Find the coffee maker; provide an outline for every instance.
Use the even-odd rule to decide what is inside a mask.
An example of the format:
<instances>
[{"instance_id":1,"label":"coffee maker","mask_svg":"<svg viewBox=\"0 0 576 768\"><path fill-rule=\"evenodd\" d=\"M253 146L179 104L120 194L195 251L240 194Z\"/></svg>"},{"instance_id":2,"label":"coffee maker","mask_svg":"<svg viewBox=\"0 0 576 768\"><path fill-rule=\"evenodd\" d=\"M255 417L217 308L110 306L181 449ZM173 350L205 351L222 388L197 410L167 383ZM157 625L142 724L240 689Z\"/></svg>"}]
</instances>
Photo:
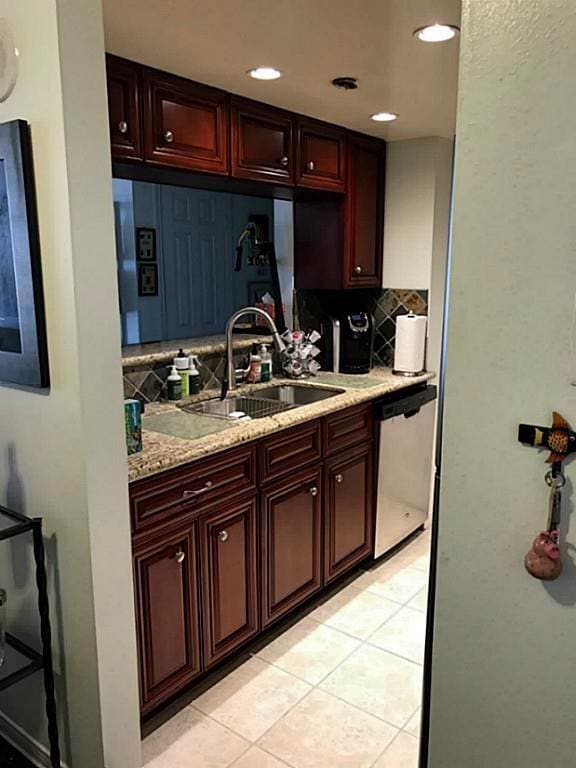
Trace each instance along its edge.
<instances>
[{"instance_id":1,"label":"coffee maker","mask_svg":"<svg viewBox=\"0 0 576 768\"><path fill-rule=\"evenodd\" d=\"M350 311L335 312L326 319L324 330L325 354L324 365L325 369L340 373L353 374L366 374L371 370L372 366L374 339L374 318L368 311L358 309Z\"/></svg>"}]
</instances>

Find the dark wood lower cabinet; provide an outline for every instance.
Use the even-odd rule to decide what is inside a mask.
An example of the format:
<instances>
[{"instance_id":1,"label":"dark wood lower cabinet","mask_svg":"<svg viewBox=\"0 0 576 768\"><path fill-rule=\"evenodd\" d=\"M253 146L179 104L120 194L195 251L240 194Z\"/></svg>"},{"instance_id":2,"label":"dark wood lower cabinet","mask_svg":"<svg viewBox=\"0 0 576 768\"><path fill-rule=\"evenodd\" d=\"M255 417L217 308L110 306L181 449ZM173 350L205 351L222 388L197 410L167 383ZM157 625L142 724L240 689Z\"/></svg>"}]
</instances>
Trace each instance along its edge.
<instances>
[{"instance_id":1,"label":"dark wood lower cabinet","mask_svg":"<svg viewBox=\"0 0 576 768\"><path fill-rule=\"evenodd\" d=\"M258 446L246 445L136 483L130 488L133 509L132 528L142 715L149 715L266 629L373 553L374 499L374 452L372 407L368 405L351 408L262 439ZM201 497L197 504L180 502L184 492Z\"/></svg>"},{"instance_id":2,"label":"dark wood lower cabinet","mask_svg":"<svg viewBox=\"0 0 576 768\"><path fill-rule=\"evenodd\" d=\"M371 442L357 448L335 456L327 461L325 466L326 486L324 580L326 584L341 575L372 552L374 502L373 497L373 447Z\"/></svg>"},{"instance_id":3,"label":"dark wood lower cabinet","mask_svg":"<svg viewBox=\"0 0 576 768\"><path fill-rule=\"evenodd\" d=\"M257 549L256 498L251 498L216 511L200 519L201 565L201 583L203 614L203 639L204 661L206 669L259 632L257 589Z\"/></svg>"},{"instance_id":4,"label":"dark wood lower cabinet","mask_svg":"<svg viewBox=\"0 0 576 768\"><path fill-rule=\"evenodd\" d=\"M278 619L322 587L321 521L322 517L322 470L320 465L300 472L273 485L262 493L261 512L261 543L262 627L266 626Z\"/></svg>"},{"instance_id":5,"label":"dark wood lower cabinet","mask_svg":"<svg viewBox=\"0 0 576 768\"><path fill-rule=\"evenodd\" d=\"M140 650L140 688L142 713L149 712L193 680L201 671L197 569L196 522L170 534L164 533L160 542L143 546L134 553L134 561L138 639Z\"/></svg>"}]
</instances>

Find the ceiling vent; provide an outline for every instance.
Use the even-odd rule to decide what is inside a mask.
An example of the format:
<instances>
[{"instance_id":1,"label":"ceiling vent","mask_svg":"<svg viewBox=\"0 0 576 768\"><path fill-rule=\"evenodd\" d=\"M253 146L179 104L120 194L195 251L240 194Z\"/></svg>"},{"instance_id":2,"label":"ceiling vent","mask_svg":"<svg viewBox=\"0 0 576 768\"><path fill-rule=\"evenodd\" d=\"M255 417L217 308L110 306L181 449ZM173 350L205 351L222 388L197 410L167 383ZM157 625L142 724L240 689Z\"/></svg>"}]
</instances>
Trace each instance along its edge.
<instances>
[{"instance_id":1,"label":"ceiling vent","mask_svg":"<svg viewBox=\"0 0 576 768\"><path fill-rule=\"evenodd\" d=\"M346 90L354 90L358 88L358 82L356 78L352 77L337 77L331 81L334 86L341 89Z\"/></svg>"}]
</instances>

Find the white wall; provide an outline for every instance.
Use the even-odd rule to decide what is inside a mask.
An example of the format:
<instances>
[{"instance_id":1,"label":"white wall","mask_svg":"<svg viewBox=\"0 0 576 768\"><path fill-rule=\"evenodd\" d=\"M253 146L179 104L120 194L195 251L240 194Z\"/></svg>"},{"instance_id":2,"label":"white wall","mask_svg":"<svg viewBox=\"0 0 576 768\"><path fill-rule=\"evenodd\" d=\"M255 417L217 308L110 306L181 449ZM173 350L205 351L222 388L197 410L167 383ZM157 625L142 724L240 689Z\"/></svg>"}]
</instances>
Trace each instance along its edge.
<instances>
[{"instance_id":1,"label":"white wall","mask_svg":"<svg viewBox=\"0 0 576 768\"><path fill-rule=\"evenodd\" d=\"M453 244L447 358L447 382L439 534L439 566L433 661L430 767L434 768L539 767L570 768L576 752L576 569L573 562L574 520L568 520L573 507L576 465L569 463L563 529L569 543L564 573L559 580L545 585L525 573L522 559L547 517L544 455L516 443L518 422L548 424L555 408L576 425L576 391L569 385L572 316L576 286L575 143L576 104L574 90L576 18L573 0L501 0L464 0L460 89L455 172Z\"/></svg>"},{"instance_id":2,"label":"white wall","mask_svg":"<svg viewBox=\"0 0 576 768\"><path fill-rule=\"evenodd\" d=\"M13 94L0 108L0 121L23 117L31 123L37 190L51 380L50 392L0 388L0 497L28 514L43 516L47 540L55 649L65 759L74 768L135 768L139 763L138 712L126 464L123 435L122 394L110 168L107 128L101 8L97 0L0 0L0 16L10 21L20 53L20 76ZM33 594L33 580L28 553L13 545L1 571L12 599L12 629L29 637L34 614L24 593ZM40 676L21 689L13 688L0 696L0 709L35 739L45 740Z\"/></svg>"},{"instance_id":3,"label":"white wall","mask_svg":"<svg viewBox=\"0 0 576 768\"><path fill-rule=\"evenodd\" d=\"M386 172L386 193L384 235L383 288L420 289L429 290L429 316L427 362L429 369L439 371L444 297L444 282L446 263L452 167L453 141L439 137L395 141L387 143Z\"/></svg>"}]
</instances>

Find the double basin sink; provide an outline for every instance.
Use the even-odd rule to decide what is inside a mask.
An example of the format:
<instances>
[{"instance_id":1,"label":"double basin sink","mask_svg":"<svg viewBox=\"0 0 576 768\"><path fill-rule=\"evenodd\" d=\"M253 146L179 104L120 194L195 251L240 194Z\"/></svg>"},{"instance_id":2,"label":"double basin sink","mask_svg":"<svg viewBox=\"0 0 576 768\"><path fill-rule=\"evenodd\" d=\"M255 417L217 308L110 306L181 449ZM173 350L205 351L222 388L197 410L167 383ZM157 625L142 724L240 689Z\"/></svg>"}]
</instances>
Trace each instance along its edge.
<instances>
[{"instance_id":1,"label":"double basin sink","mask_svg":"<svg viewBox=\"0 0 576 768\"><path fill-rule=\"evenodd\" d=\"M342 389L283 384L266 387L251 394L231 395L224 399L213 399L194 404L182 406L182 410L191 413L233 420L262 418L321 401L346 391Z\"/></svg>"}]
</instances>

